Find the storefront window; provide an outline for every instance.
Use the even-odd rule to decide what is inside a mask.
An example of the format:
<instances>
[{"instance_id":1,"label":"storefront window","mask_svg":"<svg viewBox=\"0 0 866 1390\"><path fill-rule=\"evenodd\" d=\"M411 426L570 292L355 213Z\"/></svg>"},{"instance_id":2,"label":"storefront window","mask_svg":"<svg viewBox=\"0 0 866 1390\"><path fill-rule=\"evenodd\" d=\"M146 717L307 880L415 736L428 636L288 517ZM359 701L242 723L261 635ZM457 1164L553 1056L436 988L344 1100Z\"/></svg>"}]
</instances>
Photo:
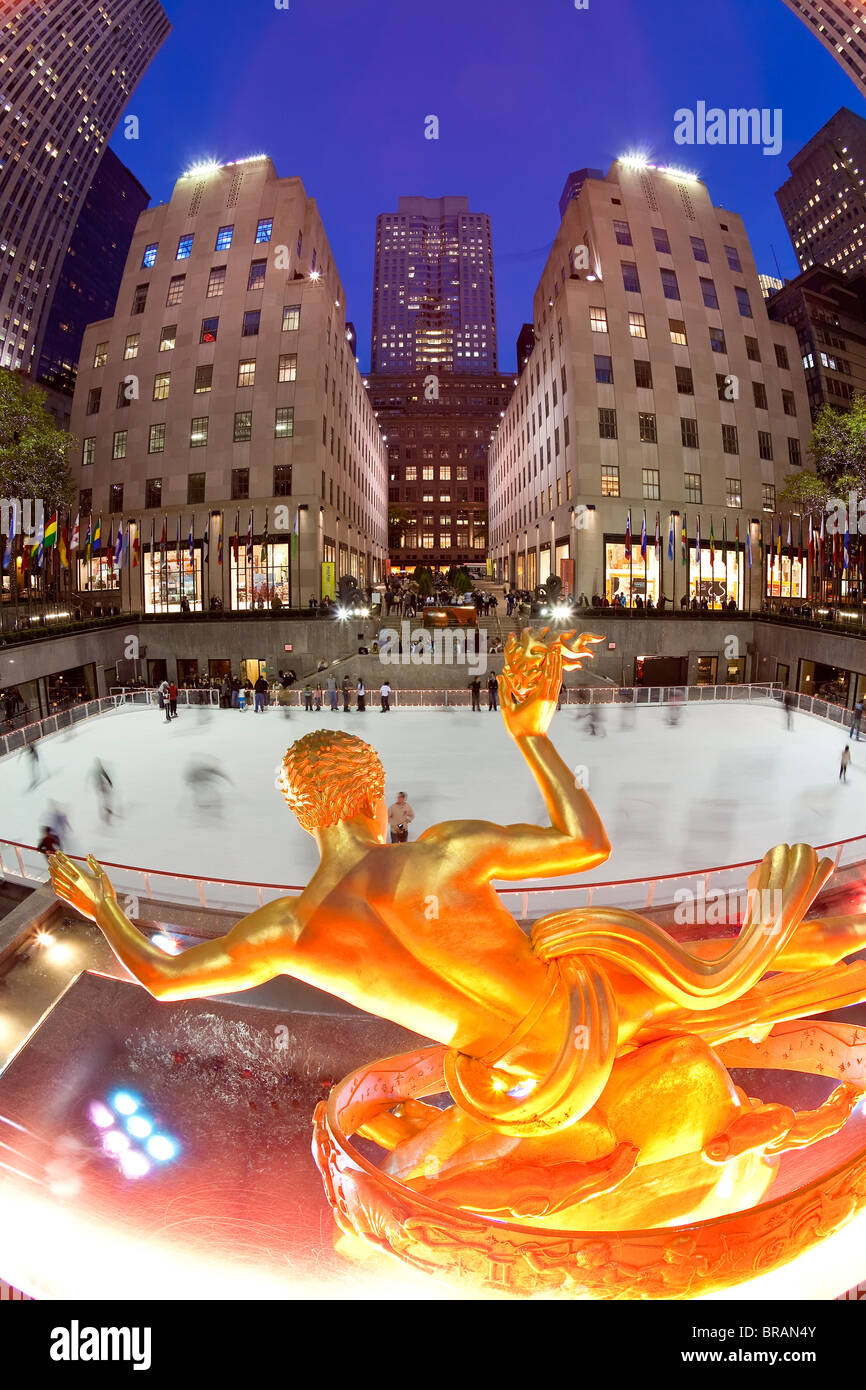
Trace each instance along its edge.
<instances>
[{"instance_id":1,"label":"storefront window","mask_svg":"<svg viewBox=\"0 0 866 1390\"><path fill-rule=\"evenodd\" d=\"M157 552L143 556L145 612L150 613L180 612L182 607L180 599L185 598L191 611L202 610L202 591L201 546L194 546L194 559L190 560L188 548L182 546L180 553L173 547L163 555Z\"/></svg>"},{"instance_id":2,"label":"storefront window","mask_svg":"<svg viewBox=\"0 0 866 1390\"><path fill-rule=\"evenodd\" d=\"M807 595L806 580L806 564L800 562L797 556L790 557L784 554L780 557L773 553L769 573L768 593L781 599L802 598ZM843 593L845 590L845 584L843 580Z\"/></svg>"},{"instance_id":3,"label":"storefront window","mask_svg":"<svg viewBox=\"0 0 866 1390\"><path fill-rule=\"evenodd\" d=\"M112 561L106 556L93 557L90 561L79 561L78 567L79 573L79 587L80 591L107 590L117 590L119 586L119 578Z\"/></svg>"},{"instance_id":4,"label":"storefront window","mask_svg":"<svg viewBox=\"0 0 866 1390\"><path fill-rule=\"evenodd\" d=\"M269 607L276 597L284 607L290 604L290 548L288 543L269 543L263 557L261 541L256 541L253 546L252 560L248 560L245 546L239 547L237 563L232 553L230 559L231 606L235 611Z\"/></svg>"},{"instance_id":5,"label":"storefront window","mask_svg":"<svg viewBox=\"0 0 866 1390\"><path fill-rule=\"evenodd\" d=\"M622 593L626 606L634 607L639 596L644 603L649 595L657 605L661 592L659 565L659 558L654 544L648 544L645 566L639 544L632 545L631 558L627 557L625 545L621 543L605 543L606 596L611 603Z\"/></svg>"},{"instance_id":6,"label":"storefront window","mask_svg":"<svg viewBox=\"0 0 866 1390\"><path fill-rule=\"evenodd\" d=\"M702 543L700 573L695 548L690 548L689 581L689 592L691 597L706 598L710 608L719 609L731 599L741 608L744 582L744 563L742 552L738 555L735 549L729 548L726 556L723 548L716 548L712 564L708 545ZM749 583L746 575L745 584Z\"/></svg>"}]
</instances>

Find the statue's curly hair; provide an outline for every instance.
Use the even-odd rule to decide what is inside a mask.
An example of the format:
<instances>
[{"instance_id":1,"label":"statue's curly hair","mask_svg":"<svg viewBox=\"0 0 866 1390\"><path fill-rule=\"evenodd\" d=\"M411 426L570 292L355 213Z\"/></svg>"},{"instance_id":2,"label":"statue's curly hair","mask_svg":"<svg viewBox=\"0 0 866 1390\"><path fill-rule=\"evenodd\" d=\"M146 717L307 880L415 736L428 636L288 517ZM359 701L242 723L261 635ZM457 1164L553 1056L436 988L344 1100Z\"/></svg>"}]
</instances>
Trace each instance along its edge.
<instances>
[{"instance_id":1,"label":"statue's curly hair","mask_svg":"<svg viewBox=\"0 0 866 1390\"><path fill-rule=\"evenodd\" d=\"M281 763L277 784L302 827L309 832L332 825L361 813L369 813L384 795L385 773L376 751L360 738L344 732L321 730L305 735L289 747Z\"/></svg>"}]
</instances>

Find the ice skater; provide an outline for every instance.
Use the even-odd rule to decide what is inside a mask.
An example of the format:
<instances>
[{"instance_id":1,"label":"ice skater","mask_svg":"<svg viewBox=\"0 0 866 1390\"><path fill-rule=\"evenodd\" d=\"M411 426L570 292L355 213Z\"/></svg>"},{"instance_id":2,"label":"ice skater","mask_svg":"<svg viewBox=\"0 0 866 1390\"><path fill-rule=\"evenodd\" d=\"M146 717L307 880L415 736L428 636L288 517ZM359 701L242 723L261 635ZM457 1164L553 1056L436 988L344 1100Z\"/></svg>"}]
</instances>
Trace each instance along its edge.
<instances>
[{"instance_id":1,"label":"ice skater","mask_svg":"<svg viewBox=\"0 0 866 1390\"><path fill-rule=\"evenodd\" d=\"M494 711L498 710L498 683L497 678L492 672L488 679L487 685L488 695L488 711Z\"/></svg>"},{"instance_id":2,"label":"ice skater","mask_svg":"<svg viewBox=\"0 0 866 1390\"><path fill-rule=\"evenodd\" d=\"M363 678L359 677L356 691L357 701L357 712L364 712L366 708L366 688Z\"/></svg>"},{"instance_id":3,"label":"ice skater","mask_svg":"<svg viewBox=\"0 0 866 1390\"><path fill-rule=\"evenodd\" d=\"M53 832L62 850L64 841L68 842L68 838L71 833L71 826L68 818L63 810L56 802L51 802L46 816L47 828Z\"/></svg>"},{"instance_id":4,"label":"ice skater","mask_svg":"<svg viewBox=\"0 0 866 1390\"><path fill-rule=\"evenodd\" d=\"M114 813L112 798L113 794L113 784L110 776L105 766L100 759L97 759L91 774L100 808L100 816L104 824L110 823Z\"/></svg>"},{"instance_id":5,"label":"ice skater","mask_svg":"<svg viewBox=\"0 0 866 1390\"><path fill-rule=\"evenodd\" d=\"M398 793L397 800L388 808L388 819L390 830L391 844L408 842L409 830L409 823L414 820L415 814L407 800L406 793L402 791Z\"/></svg>"},{"instance_id":6,"label":"ice skater","mask_svg":"<svg viewBox=\"0 0 866 1390\"><path fill-rule=\"evenodd\" d=\"M304 707L305 711L312 712L313 706L313 694L310 686L306 685L304 689Z\"/></svg>"},{"instance_id":7,"label":"ice skater","mask_svg":"<svg viewBox=\"0 0 866 1390\"><path fill-rule=\"evenodd\" d=\"M42 779L41 774L41 766L39 756L34 743L28 743L25 748L25 753L29 761L31 775L30 790L34 790L40 783Z\"/></svg>"},{"instance_id":8,"label":"ice skater","mask_svg":"<svg viewBox=\"0 0 866 1390\"><path fill-rule=\"evenodd\" d=\"M43 827L43 835L36 848L48 858L60 849L60 843L58 838L54 831L48 826Z\"/></svg>"},{"instance_id":9,"label":"ice skater","mask_svg":"<svg viewBox=\"0 0 866 1390\"><path fill-rule=\"evenodd\" d=\"M347 713L350 712L350 708L351 684L348 676L344 676L341 687L343 702L343 711Z\"/></svg>"},{"instance_id":10,"label":"ice skater","mask_svg":"<svg viewBox=\"0 0 866 1390\"><path fill-rule=\"evenodd\" d=\"M481 684L480 680L477 676L469 683L469 687L471 694L471 710L481 712L480 700Z\"/></svg>"},{"instance_id":11,"label":"ice skater","mask_svg":"<svg viewBox=\"0 0 866 1390\"><path fill-rule=\"evenodd\" d=\"M839 781L847 782L847 772L851 762L850 746L846 745L842 755L839 776Z\"/></svg>"},{"instance_id":12,"label":"ice skater","mask_svg":"<svg viewBox=\"0 0 866 1390\"><path fill-rule=\"evenodd\" d=\"M323 704L324 692L321 683L317 683L314 690L314 698L315 712L321 712Z\"/></svg>"},{"instance_id":13,"label":"ice skater","mask_svg":"<svg viewBox=\"0 0 866 1390\"><path fill-rule=\"evenodd\" d=\"M860 742L860 736L863 712L863 702L859 700L855 706L849 737L853 738L856 730L856 741Z\"/></svg>"},{"instance_id":14,"label":"ice skater","mask_svg":"<svg viewBox=\"0 0 866 1390\"><path fill-rule=\"evenodd\" d=\"M334 675L329 675L326 680L330 712L337 712L337 683Z\"/></svg>"},{"instance_id":15,"label":"ice skater","mask_svg":"<svg viewBox=\"0 0 866 1390\"><path fill-rule=\"evenodd\" d=\"M786 730L790 732L793 728L793 717L794 697L792 691L786 691L783 698L783 705L785 714Z\"/></svg>"},{"instance_id":16,"label":"ice skater","mask_svg":"<svg viewBox=\"0 0 866 1390\"><path fill-rule=\"evenodd\" d=\"M165 722L169 723L171 719L169 684L167 680L163 680L158 688L158 698L159 708L165 712Z\"/></svg>"},{"instance_id":17,"label":"ice skater","mask_svg":"<svg viewBox=\"0 0 866 1390\"><path fill-rule=\"evenodd\" d=\"M169 684L168 690L169 702L169 719L177 718L177 703L178 689L176 683L172 680Z\"/></svg>"},{"instance_id":18,"label":"ice skater","mask_svg":"<svg viewBox=\"0 0 866 1390\"><path fill-rule=\"evenodd\" d=\"M389 712L390 708L390 697L392 692L389 682L385 681L380 688L381 712Z\"/></svg>"},{"instance_id":19,"label":"ice skater","mask_svg":"<svg viewBox=\"0 0 866 1390\"><path fill-rule=\"evenodd\" d=\"M213 759L204 759L189 765L184 775L184 779L194 805L198 811L207 815L218 815L222 812L223 804L221 782L231 785L231 779Z\"/></svg>"},{"instance_id":20,"label":"ice skater","mask_svg":"<svg viewBox=\"0 0 866 1390\"><path fill-rule=\"evenodd\" d=\"M265 712L266 697L269 691L268 681L260 674L255 683L254 690L255 694L254 699L254 713Z\"/></svg>"}]
</instances>

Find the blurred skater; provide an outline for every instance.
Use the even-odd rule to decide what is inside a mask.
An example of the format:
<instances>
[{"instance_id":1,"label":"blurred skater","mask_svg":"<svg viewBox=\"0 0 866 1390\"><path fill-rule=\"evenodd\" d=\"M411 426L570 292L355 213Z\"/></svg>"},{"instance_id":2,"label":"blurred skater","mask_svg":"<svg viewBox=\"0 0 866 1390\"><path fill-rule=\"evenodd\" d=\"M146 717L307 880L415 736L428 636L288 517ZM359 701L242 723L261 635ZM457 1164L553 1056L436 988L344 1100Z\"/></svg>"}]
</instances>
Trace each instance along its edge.
<instances>
[{"instance_id":1,"label":"blurred skater","mask_svg":"<svg viewBox=\"0 0 866 1390\"><path fill-rule=\"evenodd\" d=\"M847 772L851 762L850 746L846 745L842 755L839 775L839 779L844 782L847 782Z\"/></svg>"},{"instance_id":2,"label":"blurred skater","mask_svg":"<svg viewBox=\"0 0 866 1390\"><path fill-rule=\"evenodd\" d=\"M860 742L860 738L863 710L863 701L858 701L855 706L853 718L849 736L853 738L856 731L856 741Z\"/></svg>"},{"instance_id":3,"label":"blurred skater","mask_svg":"<svg viewBox=\"0 0 866 1390\"><path fill-rule=\"evenodd\" d=\"M471 711L480 711L481 708L480 703L481 684L480 680L477 676L469 683L469 687L471 694Z\"/></svg>"},{"instance_id":4,"label":"blurred skater","mask_svg":"<svg viewBox=\"0 0 866 1390\"><path fill-rule=\"evenodd\" d=\"M62 850L64 842L68 843L68 839L71 833L71 826L68 818L62 808L55 802L51 802L45 817L47 828L53 832L57 839L59 846Z\"/></svg>"},{"instance_id":5,"label":"blurred skater","mask_svg":"<svg viewBox=\"0 0 866 1390\"><path fill-rule=\"evenodd\" d=\"M55 853L60 849L60 842L57 836L50 827L46 826L43 829L43 835L36 848L46 856L46 858Z\"/></svg>"},{"instance_id":6,"label":"blurred skater","mask_svg":"<svg viewBox=\"0 0 866 1390\"><path fill-rule=\"evenodd\" d=\"M91 779L94 785L100 809L100 817L104 823L109 823L112 819L114 813L113 808L113 783L105 766L100 759L97 759L91 774Z\"/></svg>"},{"instance_id":7,"label":"blurred skater","mask_svg":"<svg viewBox=\"0 0 866 1390\"><path fill-rule=\"evenodd\" d=\"M30 790L34 790L39 784L41 780L41 766L38 753L34 743L28 743L25 748L25 754L29 762L31 775Z\"/></svg>"},{"instance_id":8,"label":"blurred skater","mask_svg":"<svg viewBox=\"0 0 866 1390\"><path fill-rule=\"evenodd\" d=\"M184 774L184 779L190 794L191 799L197 810L208 815L220 814L223 808L222 788L221 783L231 786L231 779L213 759L201 759L190 764Z\"/></svg>"},{"instance_id":9,"label":"blurred skater","mask_svg":"<svg viewBox=\"0 0 866 1390\"><path fill-rule=\"evenodd\" d=\"M791 731L793 727L794 694L790 691L786 691L783 698L783 704L785 715L785 725L787 731Z\"/></svg>"}]
</instances>

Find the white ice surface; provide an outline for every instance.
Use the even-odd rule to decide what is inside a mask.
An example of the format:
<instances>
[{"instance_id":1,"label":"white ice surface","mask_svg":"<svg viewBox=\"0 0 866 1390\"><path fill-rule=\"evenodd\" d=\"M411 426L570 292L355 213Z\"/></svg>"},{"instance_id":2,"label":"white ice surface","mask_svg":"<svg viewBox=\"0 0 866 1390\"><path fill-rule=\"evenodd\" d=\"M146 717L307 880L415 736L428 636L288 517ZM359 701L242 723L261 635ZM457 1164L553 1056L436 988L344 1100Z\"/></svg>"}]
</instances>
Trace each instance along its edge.
<instances>
[{"instance_id":1,"label":"white ice surface","mask_svg":"<svg viewBox=\"0 0 866 1390\"><path fill-rule=\"evenodd\" d=\"M377 748L386 770L388 802L404 789L416 813L412 838L436 821L458 817L547 824L542 797L497 714L450 711L394 710L384 717L375 707L363 714L212 711L183 710L170 726L157 710L128 709L96 718L39 744L42 782L32 791L29 759L17 753L0 760L0 838L36 844L51 803L63 808L72 826L64 848L73 853L92 852L102 860L178 873L282 884L304 884L317 864L317 852L274 786L275 769L287 745L314 727L337 728L360 734ZM611 859L583 881L640 877L757 859L776 843L802 840L816 845L866 833L866 742L853 744L848 783L840 786L837 769L848 731L798 713L788 733L778 704L689 705L679 728L669 728L663 708L634 710L632 727L618 707L601 711L603 736L589 736L584 716L567 707L555 717L550 736L569 767L587 766L590 790L614 846ZM222 787L223 811L204 815L194 804L183 776L188 767L204 758L215 760L231 780ZM117 814L109 825L101 821L91 775L97 756L103 760L115 784Z\"/></svg>"}]
</instances>

